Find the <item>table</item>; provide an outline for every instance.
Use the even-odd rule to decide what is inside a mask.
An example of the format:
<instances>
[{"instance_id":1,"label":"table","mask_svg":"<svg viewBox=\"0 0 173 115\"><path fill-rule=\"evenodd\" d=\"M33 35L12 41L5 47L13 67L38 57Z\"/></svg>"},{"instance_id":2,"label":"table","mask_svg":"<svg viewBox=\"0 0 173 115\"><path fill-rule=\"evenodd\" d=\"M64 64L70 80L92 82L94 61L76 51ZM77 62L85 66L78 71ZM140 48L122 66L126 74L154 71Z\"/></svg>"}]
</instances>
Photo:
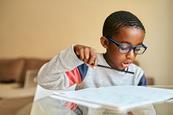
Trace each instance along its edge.
<instances>
[{"instance_id":1,"label":"table","mask_svg":"<svg viewBox=\"0 0 173 115\"><path fill-rule=\"evenodd\" d=\"M33 107L31 113L31 115L40 115L38 114L43 115L58 115L60 114L58 113L63 111L64 113L64 115L77 115L74 112L68 109L62 108L63 107L58 104L60 103L59 100L56 99L49 96L48 96L46 97L45 97L36 101L33 103ZM173 111L165 109L162 108L167 108L168 106L169 105L164 105L164 107L159 105L159 106L156 107L157 115L163 115L160 113L167 113L168 110L169 112L169 113L173 113ZM103 110L95 110L98 108L94 108L90 110L89 113L94 113L94 115L100 115L100 112L103 112ZM157 85L155 86L150 86L153 87L157 87L168 88L172 88L172 85L167 86L163 85L165 86L161 85ZM172 108L173 104L169 104L170 108L171 106ZM56 109L59 108L61 109ZM170 115L172 114L168 114Z\"/></svg>"},{"instance_id":2,"label":"table","mask_svg":"<svg viewBox=\"0 0 173 115\"><path fill-rule=\"evenodd\" d=\"M60 115L59 113L63 113L62 115L79 115L74 112L68 109L63 107L64 106L59 106L63 104L64 104L64 103L56 99L51 97L52 96L48 96L46 97L45 97L36 101L33 102L33 106L31 111L31 115ZM97 107L95 108L90 109L92 108L90 108L88 112L89 115L101 115L100 112L103 112L103 109L98 109ZM85 107L82 109L86 109ZM90 114L91 113L93 114Z\"/></svg>"}]
</instances>

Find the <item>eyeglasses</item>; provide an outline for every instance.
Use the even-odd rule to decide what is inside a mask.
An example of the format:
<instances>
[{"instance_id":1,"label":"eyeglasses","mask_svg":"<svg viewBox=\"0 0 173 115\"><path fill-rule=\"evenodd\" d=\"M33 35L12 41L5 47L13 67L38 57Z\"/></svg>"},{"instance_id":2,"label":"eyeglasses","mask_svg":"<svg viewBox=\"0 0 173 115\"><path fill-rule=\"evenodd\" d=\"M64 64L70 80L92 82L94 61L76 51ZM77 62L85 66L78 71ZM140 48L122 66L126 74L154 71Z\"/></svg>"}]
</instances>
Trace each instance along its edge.
<instances>
[{"instance_id":1,"label":"eyeglasses","mask_svg":"<svg viewBox=\"0 0 173 115\"><path fill-rule=\"evenodd\" d=\"M144 53L146 51L147 47L147 45L146 47L143 43L139 45L135 46L131 45L133 44L125 43L119 43L119 42L114 40L111 38L107 38L109 41L117 46L118 46L119 50L119 52L124 54L128 53L132 50L133 50L135 54L140 55Z\"/></svg>"}]
</instances>

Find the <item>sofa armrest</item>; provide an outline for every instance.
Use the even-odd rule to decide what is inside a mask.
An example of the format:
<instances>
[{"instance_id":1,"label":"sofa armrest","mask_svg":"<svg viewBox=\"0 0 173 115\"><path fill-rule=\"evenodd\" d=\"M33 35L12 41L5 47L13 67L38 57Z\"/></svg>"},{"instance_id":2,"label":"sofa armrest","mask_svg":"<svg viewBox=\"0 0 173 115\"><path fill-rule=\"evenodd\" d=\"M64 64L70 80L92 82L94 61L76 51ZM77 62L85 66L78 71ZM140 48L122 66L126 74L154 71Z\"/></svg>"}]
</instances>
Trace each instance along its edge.
<instances>
[{"instance_id":1,"label":"sofa armrest","mask_svg":"<svg viewBox=\"0 0 173 115\"><path fill-rule=\"evenodd\" d=\"M36 87L37 82L36 79L38 71L39 70L28 70L27 69L25 78L24 83L24 88L29 88Z\"/></svg>"}]
</instances>

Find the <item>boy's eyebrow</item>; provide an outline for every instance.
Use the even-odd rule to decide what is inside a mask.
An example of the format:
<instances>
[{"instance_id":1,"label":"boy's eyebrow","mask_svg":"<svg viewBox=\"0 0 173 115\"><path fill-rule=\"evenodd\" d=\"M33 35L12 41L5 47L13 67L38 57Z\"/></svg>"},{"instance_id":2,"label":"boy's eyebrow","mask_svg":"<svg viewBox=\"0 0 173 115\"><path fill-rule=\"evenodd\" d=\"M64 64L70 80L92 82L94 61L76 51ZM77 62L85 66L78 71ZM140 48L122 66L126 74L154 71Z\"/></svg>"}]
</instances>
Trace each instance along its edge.
<instances>
[{"instance_id":1,"label":"boy's eyebrow","mask_svg":"<svg viewBox=\"0 0 173 115\"><path fill-rule=\"evenodd\" d=\"M130 42L126 41L121 41L118 43L125 43L132 44ZM138 43L137 45L133 45L133 46L137 46L143 44L143 42Z\"/></svg>"},{"instance_id":2,"label":"boy's eyebrow","mask_svg":"<svg viewBox=\"0 0 173 115\"><path fill-rule=\"evenodd\" d=\"M111 67L98 64L96 66L105 68L110 69L111 69L123 72L131 74L133 74L135 73L127 70L122 70L116 69Z\"/></svg>"}]
</instances>

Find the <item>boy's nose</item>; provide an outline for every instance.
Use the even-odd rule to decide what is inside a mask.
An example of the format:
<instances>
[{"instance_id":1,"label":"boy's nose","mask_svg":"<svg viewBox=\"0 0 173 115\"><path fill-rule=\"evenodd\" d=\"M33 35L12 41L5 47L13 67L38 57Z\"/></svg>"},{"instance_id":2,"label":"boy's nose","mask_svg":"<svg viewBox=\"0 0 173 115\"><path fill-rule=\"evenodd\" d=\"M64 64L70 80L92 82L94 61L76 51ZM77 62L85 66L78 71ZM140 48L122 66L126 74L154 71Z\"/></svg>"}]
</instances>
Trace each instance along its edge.
<instances>
[{"instance_id":1,"label":"boy's nose","mask_svg":"<svg viewBox=\"0 0 173 115\"><path fill-rule=\"evenodd\" d=\"M134 50L129 51L126 55L127 59L129 59L133 60L134 59L136 55L135 56Z\"/></svg>"}]
</instances>

